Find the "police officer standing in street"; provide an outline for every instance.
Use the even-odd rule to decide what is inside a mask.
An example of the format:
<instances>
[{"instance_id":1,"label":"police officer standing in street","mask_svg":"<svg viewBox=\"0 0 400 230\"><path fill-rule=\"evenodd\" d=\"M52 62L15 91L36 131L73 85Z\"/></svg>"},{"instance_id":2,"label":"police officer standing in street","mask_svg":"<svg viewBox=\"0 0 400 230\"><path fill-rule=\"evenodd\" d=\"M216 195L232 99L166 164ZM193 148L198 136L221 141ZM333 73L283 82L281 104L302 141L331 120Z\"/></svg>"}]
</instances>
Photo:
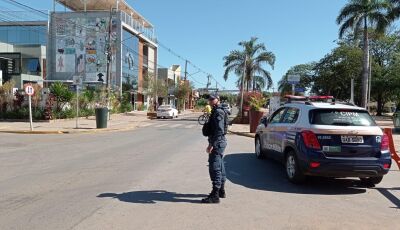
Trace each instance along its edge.
<instances>
[{"instance_id":1,"label":"police officer standing in street","mask_svg":"<svg viewBox=\"0 0 400 230\"><path fill-rule=\"evenodd\" d=\"M224 151L227 145L227 141L225 137L227 131L228 123L227 119L228 117L226 112L220 104L219 101L219 97L216 95L211 95L209 99L209 105L213 108L208 122L204 125L203 130L203 135L208 137L208 146L206 151L209 155L209 170L210 178L212 182L212 190L208 197L202 199L202 203L219 203L221 198L226 198L225 190L225 186L226 176L223 158Z\"/></svg>"}]
</instances>

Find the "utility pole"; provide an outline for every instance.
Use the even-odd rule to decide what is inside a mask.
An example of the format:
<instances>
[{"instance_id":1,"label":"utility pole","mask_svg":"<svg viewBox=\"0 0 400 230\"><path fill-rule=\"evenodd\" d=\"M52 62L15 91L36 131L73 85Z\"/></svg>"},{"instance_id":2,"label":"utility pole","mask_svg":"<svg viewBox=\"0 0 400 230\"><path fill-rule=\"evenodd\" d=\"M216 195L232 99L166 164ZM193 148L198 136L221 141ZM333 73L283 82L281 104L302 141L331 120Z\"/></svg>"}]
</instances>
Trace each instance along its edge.
<instances>
[{"instance_id":1,"label":"utility pole","mask_svg":"<svg viewBox=\"0 0 400 230\"><path fill-rule=\"evenodd\" d=\"M210 75L207 75L207 80L208 78L207 83L207 91L208 93L208 89L211 84L210 81Z\"/></svg>"},{"instance_id":2,"label":"utility pole","mask_svg":"<svg viewBox=\"0 0 400 230\"><path fill-rule=\"evenodd\" d=\"M187 68L188 60L185 60L185 82L187 79Z\"/></svg>"},{"instance_id":3,"label":"utility pole","mask_svg":"<svg viewBox=\"0 0 400 230\"><path fill-rule=\"evenodd\" d=\"M111 39L111 30L112 24L113 8L110 9L110 14L108 32L108 38L106 50L107 62L107 71L106 75L107 75L106 79L107 97L107 106L108 110L110 109L110 96L111 86L110 88L111 82L111 64L112 58ZM108 119L110 119L110 115L109 111L108 112Z\"/></svg>"}]
</instances>

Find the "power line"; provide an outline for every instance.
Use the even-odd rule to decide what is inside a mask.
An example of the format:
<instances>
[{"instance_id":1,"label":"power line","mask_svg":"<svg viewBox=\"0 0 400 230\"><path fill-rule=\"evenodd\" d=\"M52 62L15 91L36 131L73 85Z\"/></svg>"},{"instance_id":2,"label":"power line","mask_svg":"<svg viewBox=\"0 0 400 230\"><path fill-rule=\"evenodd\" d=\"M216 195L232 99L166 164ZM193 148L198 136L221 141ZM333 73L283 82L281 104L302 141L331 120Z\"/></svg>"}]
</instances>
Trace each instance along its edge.
<instances>
[{"instance_id":1,"label":"power line","mask_svg":"<svg viewBox=\"0 0 400 230\"><path fill-rule=\"evenodd\" d=\"M176 52L169 48L165 45L163 44L158 40L157 42L159 46L163 48L178 58L184 61L187 61L188 63L189 64L200 72L201 72L208 76L209 74L210 76L210 77L216 81L217 85L224 86L220 83L219 83L217 79L211 74L205 71L199 67L189 60L176 53ZM222 88L225 89L225 87Z\"/></svg>"}]
</instances>

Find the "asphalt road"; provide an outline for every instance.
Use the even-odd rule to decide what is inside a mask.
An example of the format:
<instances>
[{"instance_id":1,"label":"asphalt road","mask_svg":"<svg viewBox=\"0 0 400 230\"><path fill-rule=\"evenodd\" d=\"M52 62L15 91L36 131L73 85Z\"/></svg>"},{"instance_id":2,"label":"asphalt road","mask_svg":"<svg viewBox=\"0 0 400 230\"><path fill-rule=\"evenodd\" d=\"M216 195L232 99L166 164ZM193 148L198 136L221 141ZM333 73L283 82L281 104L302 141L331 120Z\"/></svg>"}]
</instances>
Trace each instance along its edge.
<instances>
[{"instance_id":1,"label":"asphalt road","mask_svg":"<svg viewBox=\"0 0 400 230\"><path fill-rule=\"evenodd\" d=\"M207 168L206 139L202 137L200 128L194 121L164 120L144 123L136 131L72 135L22 135L0 134L0 229L52 229L258 229L400 229L400 176L398 171L392 171L377 188L370 189L360 186L357 180L343 179L338 180L314 179L301 186L293 185L286 181L283 168L279 163L267 160L257 160L253 155L253 142L251 138L229 135L225 159L228 177L227 188L227 198L217 205L207 205L198 203L211 189Z\"/></svg>"}]
</instances>

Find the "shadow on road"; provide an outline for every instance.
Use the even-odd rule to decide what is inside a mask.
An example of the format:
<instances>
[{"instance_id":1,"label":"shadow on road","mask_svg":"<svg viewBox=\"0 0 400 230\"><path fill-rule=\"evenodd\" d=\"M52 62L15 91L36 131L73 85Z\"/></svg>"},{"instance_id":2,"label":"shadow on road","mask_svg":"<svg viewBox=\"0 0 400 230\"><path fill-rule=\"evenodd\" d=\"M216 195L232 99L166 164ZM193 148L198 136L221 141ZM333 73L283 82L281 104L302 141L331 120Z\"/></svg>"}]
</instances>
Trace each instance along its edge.
<instances>
[{"instance_id":1,"label":"shadow on road","mask_svg":"<svg viewBox=\"0 0 400 230\"><path fill-rule=\"evenodd\" d=\"M399 191L400 189L400 187L396 188L374 188L378 191L391 202L396 206L395 208L400 209L400 199L398 198L393 194L389 191Z\"/></svg>"},{"instance_id":2,"label":"shadow on road","mask_svg":"<svg viewBox=\"0 0 400 230\"><path fill-rule=\"evenodd\" d=\"M303 185L295 185L289 182L286 178L284 168L281 163L271 160L258 160L253 153L237 153L226 155L224 159L227 172L227 179L236 184L252 189L269 191L286 193L307 194L335 195L356 194L365 193L366 189L362 187L357 180L345 179L317 178L311 178Z\"/></svg>"},{"instance_id":3,"label":"shadow on road","mask_svg":"<svg viewBox=\"0 0 400 230\"><path fill-rule=\"evenodd\" d=\"M170 192L162 190L152 190L148 191L137 191L118 194L114 193L104 193L97 196L97 197L102 198L114 198L119 200L123 202L135 203L144 204L154 204L158 202L165 202L188 203L200 203L200 199L205 197L208 195L200 194L181 194L173 192Z\"/></svg>"}]
</instances>

